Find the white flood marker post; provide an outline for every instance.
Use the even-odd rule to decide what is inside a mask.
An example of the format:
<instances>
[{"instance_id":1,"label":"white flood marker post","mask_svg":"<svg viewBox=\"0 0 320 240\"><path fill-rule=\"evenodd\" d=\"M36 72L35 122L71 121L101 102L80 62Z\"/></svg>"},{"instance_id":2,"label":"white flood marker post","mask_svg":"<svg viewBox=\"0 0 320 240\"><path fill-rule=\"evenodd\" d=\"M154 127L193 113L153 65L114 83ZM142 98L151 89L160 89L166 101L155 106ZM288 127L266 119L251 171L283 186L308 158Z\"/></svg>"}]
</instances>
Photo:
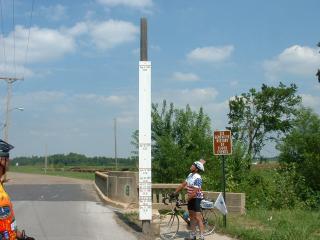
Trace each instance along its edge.
<instances>
[{"instance_id":1,"label":"white flood marker post","mask_svg":"<svg viewBox=\"0 0 320 240\"><path fill-rule=\"evenodd\" d=\"M151 63L147 57L147 20L142 17L140 26L141 28L140 51L139 74L139 219L142 220L142 230L145 235L150 235L151 231L150 221L152 220L152 198L151 165Z\"/></svg>"}]
</instances>

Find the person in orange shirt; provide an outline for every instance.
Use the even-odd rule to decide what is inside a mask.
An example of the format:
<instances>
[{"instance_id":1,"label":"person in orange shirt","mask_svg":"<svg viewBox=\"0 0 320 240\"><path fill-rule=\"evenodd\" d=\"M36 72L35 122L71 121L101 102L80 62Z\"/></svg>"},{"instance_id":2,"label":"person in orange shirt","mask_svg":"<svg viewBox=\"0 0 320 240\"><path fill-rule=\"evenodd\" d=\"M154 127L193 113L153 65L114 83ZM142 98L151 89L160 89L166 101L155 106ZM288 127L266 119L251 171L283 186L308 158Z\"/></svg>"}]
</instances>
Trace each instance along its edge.
<instances>
[{"instance_id":1,"label":"person in orange shirt","mask_svg":"<svg viewBox=\"0 0 320 240\"><path fill-rule=\"evenodd\" d=\"M17 229L15 217L12 204L9 196L6 192L3 185L4 181L4 177L9 165L9 151L14 147L0 139L0 240L35 240L34 238L26 236L24 230L20 231Z\"/></svg>"}]
</instances>

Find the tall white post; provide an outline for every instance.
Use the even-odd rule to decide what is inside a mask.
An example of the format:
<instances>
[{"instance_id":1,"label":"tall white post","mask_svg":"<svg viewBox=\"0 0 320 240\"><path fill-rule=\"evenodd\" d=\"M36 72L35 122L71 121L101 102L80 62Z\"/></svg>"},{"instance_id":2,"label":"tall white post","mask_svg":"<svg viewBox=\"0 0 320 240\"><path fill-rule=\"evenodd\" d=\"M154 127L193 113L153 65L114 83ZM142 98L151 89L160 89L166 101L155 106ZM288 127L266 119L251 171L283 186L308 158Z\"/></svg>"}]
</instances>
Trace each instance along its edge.
<instances>
[{"instance_id":1,"label":"tall white post","mask_svg":"<svg viewBox=\"0 0 320 240\"><path fill-rule=\"evenodd\" d=\"M140 61L139 66L139 204L140 210L139 212L140 220L151 220L152 216L151 185L151 62L147 61Z\"/></svg>"},{"instance_id":2,"label":"tall white post","mask_svg":"<svg viewBox=\"0 0 320 240\"><path fill-rule=\"evenodd\" d=\"M139 219L142 220L143 229L144 233L150 233L150 221L152 218L152 193L151 170L151 62L147 60L147 23L145 18L141 18L141 53L139 65Z\"/></svg>"}]
</instances>

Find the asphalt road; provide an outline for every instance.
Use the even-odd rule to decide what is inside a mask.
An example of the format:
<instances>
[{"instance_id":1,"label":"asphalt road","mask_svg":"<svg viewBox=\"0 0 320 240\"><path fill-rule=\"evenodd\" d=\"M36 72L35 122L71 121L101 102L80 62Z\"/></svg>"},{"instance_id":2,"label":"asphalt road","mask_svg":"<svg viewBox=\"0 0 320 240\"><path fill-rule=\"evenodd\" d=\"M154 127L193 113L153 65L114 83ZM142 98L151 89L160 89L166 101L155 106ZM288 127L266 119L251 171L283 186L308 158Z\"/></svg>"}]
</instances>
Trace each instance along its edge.
<instances>
[{"instance_id":1,"label":"asphalt road","mask_svg":"<svg viewBox=\"0 0 320 240\"><path fill-rule=\"evenodd\" d=\"M103 204L95 193L92 182L83 180L77 180L68 178L28 174L8 173L9 182L4 185L13 202L18 228L26 230L26 233L34 237L38 240L91 240L123 239L128 240L137 239L135 234L128 231L117 223L114 209Z\"/></svg>"}]
</instances>

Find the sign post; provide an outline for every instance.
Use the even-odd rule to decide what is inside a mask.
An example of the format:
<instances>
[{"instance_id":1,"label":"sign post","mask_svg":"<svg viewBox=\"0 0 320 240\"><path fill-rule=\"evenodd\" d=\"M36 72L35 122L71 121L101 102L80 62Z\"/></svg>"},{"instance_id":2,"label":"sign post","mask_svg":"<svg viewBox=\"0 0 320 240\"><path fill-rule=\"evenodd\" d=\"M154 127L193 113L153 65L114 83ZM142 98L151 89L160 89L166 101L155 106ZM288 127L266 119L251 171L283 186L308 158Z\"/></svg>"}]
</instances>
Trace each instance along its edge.
<instances>
[{"instance_id":1,"label":"sign post","mask_svg":"<svg viewBox=\"0 0 320 240\"><path fill-rule=\"evenodd\" d=\"M225 190L226 186L225 171L225 155L231 155L232 153L232 140L231 131L229 130L223 130L221 131L214 131L213 144L214 155L221 156L222 156L222 188L224 201L226 202L226 195ZM223 216L224 227L226 227L226 215Z\"/></svg>"}]
</instances>

